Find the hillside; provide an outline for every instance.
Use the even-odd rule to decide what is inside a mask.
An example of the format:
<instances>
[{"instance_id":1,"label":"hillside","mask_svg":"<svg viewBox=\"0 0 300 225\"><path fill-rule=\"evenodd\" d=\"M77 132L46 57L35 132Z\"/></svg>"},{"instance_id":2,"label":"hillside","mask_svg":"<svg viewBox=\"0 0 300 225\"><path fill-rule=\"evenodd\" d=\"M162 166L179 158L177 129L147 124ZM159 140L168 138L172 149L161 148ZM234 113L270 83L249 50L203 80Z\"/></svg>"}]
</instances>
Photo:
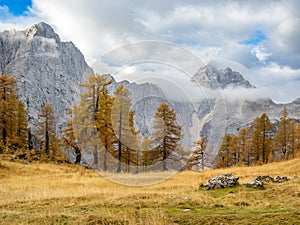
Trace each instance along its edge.
<instances>
[{"instance_id":1,"label":"hillside","mask_svg":"<svg viewBox=\"0 0 300 225\"><path fill-rule=\"evenodd\" d=\"M198 190L198 186L212 176L225 173L231 173L240 177L240 184L258 175L284 175L289 177L300 176L300 158L294 160L254 167L242 167L214 170L208 170L204 172L186 172L178 173L164 182L152 186L132 187L120 185L106 180L93 171L78 166L63 164L48 164L38 163L24 164L0 160L0 224L222 224L297 224L300 220L299 210L300 206L300 179L296 178L287 183L275 183L267 184L265 190L258 190L246 188L242 186L234 188L209 191L202 189ZM144 174L132 175L128 178L134 179L138 176L144 176ZM151 177L160 176L160 173L152 173Z\"/></svg>"}]
</instances>

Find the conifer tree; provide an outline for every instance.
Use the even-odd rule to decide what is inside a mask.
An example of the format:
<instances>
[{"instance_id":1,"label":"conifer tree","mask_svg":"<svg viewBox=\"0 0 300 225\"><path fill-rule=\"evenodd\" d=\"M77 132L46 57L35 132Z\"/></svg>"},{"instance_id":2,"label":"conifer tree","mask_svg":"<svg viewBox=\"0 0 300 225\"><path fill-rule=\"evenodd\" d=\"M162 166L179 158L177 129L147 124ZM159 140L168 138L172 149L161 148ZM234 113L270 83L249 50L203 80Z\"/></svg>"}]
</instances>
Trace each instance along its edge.
<instances>
[{"instance_id":1,"label":"conifer tree","mask_svg":"<svg viewBox=\"0 0 300 225\"><path fill-rule=\"evenodd\" d=\"M240 159L240 150L238 144L238 137L235 135L233 135L229 146L229 155L231 163L230 162L231 166L236 166L238 163Z\"/></svg>"},{"instance_id":2,"label":"conifer tree","mask_svg":"<svg viewBox=\"0 0 300 225\"><path fill-rule=\"evenodd\" d=\"M238 164L243 164L243 163L248 166L250 166L251 158L249 142L249 132L247 128L241 128L238 133L236 137L236 141L239 153L239 157Z\"/></svg>"},{"instance_id":3,"label":"conifer tree","mask_svg":"<svg viewBox=\"0 0 300 225\"><path fill-rule=\"evenodd\" d=\"M66 149L67 149L68 152L71 148L73 152L74 150L75 156L76 154L75 164L80 164L81 158L81 150L77 142L78 142L75 135L73 125L73 120L74 120L72 116L72 109L70 109L67 111L67 115L70 116L70 120L66 123L66 127L62 132L62 140ZM72 107L76 109L76 105L75 105Z\"/></svg>"},{"instance_id":4,"label":"conifer tree","mask_svg":"<svg viewBox=\"0 0 300 225\"><path fill-rule=\"evenodd\" d=\"M300 156L300 124L298 124L296 130L296 142L295 157L296 157Z\"/></svg>"},{"instance_id":5,"label":"conifer tree","mask_svg":"<svg viewBox=\"0 0 300 225\"><path fill-rule=\"evenodd\" d=\"M260 154L259 159L262 163L268 163L269 157L272 151L273 146L271 137L273 133L273 126L268 117L265 113L260 116L258 123L259 137L259 143L260 147L259 154Z\"/></svg>"},{"instance_id":6,"label":"conifer tree","mask_svg":"<svg viewBox=\"0 0 300 225\"><path fill-rule=\"evenodd\" d=\"M143 170L143 172L146 172L147 167L149 167L152 163L152 159L151 148L152 150L151 142L148 136L146 136L142 142L141 145L141 159L140 159Z\"/></svg>"},{"instance_id":7,"label":"conifer tree","mask_svg":"<svg viewBox=\"0 0 300 225\"><path fill-rule=\"evenodd\" d=\"M297 147L297 127L295 119L291 119L290 122L288 129L288 136L287 153L287 157L288 159L295 158L295 154Z\"/></svg>"},{"instance_id":8,"label":"conifer tree","mask_svg":"<svg viewBox=\"0 0 300 225\"><path fill-rule=\"evenodd\" d=\"M81 146L82 154L87 151L92 151L94 158L94 168L98 169L98 164L103 163L102 169L107 171L107 154L109 150L113 155L112 145L115 139L112 131L111 118L111 111L113 100L108 91L107 88L112 82L110 77L102 75L89 75L87 82L79 85L86 88L85 92L82 93L80 97L80 101L79 105L74 113L75 114L74 119L75 135L77 138L78 145ZM99 159L103 159L103 162L99 162Z\"/></svg>"},{"instance_id":9,"label":"conifer tree","mask_svg":"<svg viewBox=\"0 0 300 225\"><path fill-rule=\"evenodd\" d=\"M154 131L152 134L152 140L153 146L155 150L158 154L156 158L160 157L162 164L162 168L164 171L168 169L166 161L171 154L178 148L181 137L181 126L177 124L176 117L176 113L173 108L172 110L167 103L163 103L158 107L154 116L153 127Z\"/></svg>"},{"instance_id":10,"label":"conifer tree","mask_svg":"<svg viewBox=\"0 0 300 225\"><path fill-rule=\"evenodd\" d=\"M220 168L224 167L228 167L232 165L231 160L232 162L230 151L230 146L232 141L232 137L230 134L226 134L223 138L218 152L217 161L217 167Z\"/></svg>"},{"instance_id":11,"label":"conifer tree","mask_svg":"<svg viewBox=\"0 0 300 225\"><path fill-rule=\"evenodd\" d=\"M132 158L133 163L136 167L136 173L139 173L140 159L141 154L140 147L140 138L139 136L140 130L136 130L135 128L135 124L134 120L135 112L136 111L132 110L129 113L129 118L130 136L129 136L131 140L129 140L131 143L129 147L130 147L132 154Z\"/></svg>"},{"instance_id":12,"label":"conifer tree","mask_svg":"<svg viewBox=\"0 0 300 225\"><path fill-rule=\"evenodd\" d=\"M107 78L103 76L100 76L99 79L100 79L99 84L99 94L97 108L95 116L97 130L103 146L103 157L99 157L104 160L102 161L103 165L102 170L105 171L108 169L107 161L108 153L114 154L113 144L116 143L117 140L113 130L112 123L112 107L114 102L114 98L110 96L108 89L107 91L107 86L109 86L112 82L112 80Z\"/></svg>"},{"instance_id":13,"label":"conifer tree","mask_svg":"<svg viewBox=\"0 0 300 225\"><path fill-rule=\"evenodd\" d=\"M250 146L249 146L251 154L253 157L253 162L258 162L260 158L260 132L259 117L256 117L251 124L249 128L250 136Z\"/></svg>"},{"instance_id":14,"label":"conifer tree","mask_svg":"<svg viewBox=\"0 0 300 225\"><path fill-rule=\"evenodd\" d=\"M290 120L288 116L288 113L286 107L284 107L284 109L279 121L277 135L276 133L275 140L275 147L280 159L288 159L288 155L287 153L288 149L289 131Z\"/></svg>"},{"instance_id":15,"label":"conifer tree","mask_svg":"<svg viewBox=\"0 0 300 225\"><path fill-rule=\"evenodd\" d=\"M115 135L117 136L117 154L118 164L115 172L121 172L122 168L121 169L122 162L126 164L126 170L129 171L130 169L130 165L132 161L132 149L134 149L133 142L136 136L132 132L132 128L130 125L131 100L129 94L130 96L128 89L123 86L124 85L119 85L117 89L115 90L114 95L115 101L112 110L112 123Z\"/></svg>"},{"instance_id":16,"label":"conifer tree","mask_svg":"<svg viewBox=\"0 0 300 225\"><path fill-rule=\"evenodd\" d=\"M188 161L186 168L186 169L190 169L194 166L201 164L201 169L204 170L204 156L207 146L207 136L203 136L205 137L202 137L198 140L193 143L193 145L195 148L196 149L192 151L192 155Z\"/></svg>"},{"instance_id":17,"label":"conifer tree","mask_svg":"<svg viewBox=\"0 0 300 225\"><path fill-rule=\"evenodd\" d=\"M27 117L25 107L22 101L18 99L18 96L14 88L15 82L16 84L16 79L7 75L2 75L0 78L0 152L3 152L4 149L9 149L13 151L22 148L23 150L27 148L27 134L28 136Z\"/></svg>"},{"instance_id":18,"label":"conifer tree","mask_svg":"<svg viewBox=\"0 0 300 225\"><path fill-rule=\"evenodd\" d=\"M41 107L41 112L39 115L38 130L41 140L42 152L46 157L51 159L52 160L57 159L62 156L61 155L60 147L57 140L55 130L56 123L55 118L52 107L48 102Z\"/></svg>"}]
</instances>

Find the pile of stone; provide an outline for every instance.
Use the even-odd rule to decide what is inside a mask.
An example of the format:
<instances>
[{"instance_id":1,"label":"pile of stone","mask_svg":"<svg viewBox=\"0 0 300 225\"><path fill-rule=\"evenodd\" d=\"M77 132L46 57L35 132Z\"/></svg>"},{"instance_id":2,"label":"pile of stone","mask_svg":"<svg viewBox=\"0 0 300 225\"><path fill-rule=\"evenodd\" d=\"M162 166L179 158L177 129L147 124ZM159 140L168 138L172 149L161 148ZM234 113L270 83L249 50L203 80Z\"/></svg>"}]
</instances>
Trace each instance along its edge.
<instances>
[{"instance_id":1,"label":"pile of stone","mask_svg":"<svg viewBox=\"0 0 300 225\"><path fill-rule=\"evenodd\" d=\"M237 185L238 185L238 183L239 177L237 177L231 174L222 174L218 176L216 176L206 181L207 182L203 185L201 186L207 187L208 190L220 188L224 188L233 187Z\"/></svg>"},{"instance_id":2,"label":"pile of stone","mask_svg":"<svg viewBox=\"0 0 300 225\"><path fill-rule=\"evenodd\" d=\"M277 176L274 178L268 175L264 175L262 176L258 176L251 180L244 183L244 184L246 187L257 188L263 189L264 187L264 182L269 183L267 182L280 183L290 181L290 179L288 177L284 176Z\"/></svg>"},{"instance_id":3,"label":"pile of stone","mask_svg":"<svg viewBox=\"0 0 300 225\"><path fill-rule=\"evenodd\" d=\"M238 183L239 177L237 177L231 174L222 174L217 176L216 176L206 181L206 183L201 185L201 187L205 187L209 190L220 188L224 188L233 187L237 185L238 185ZM264 189L264 182L266 183L270 182L275 183L280 183L290 181L290 178L289 178L285 176L277 176L274 178L268 175L261 175L263 176L258 176L249 181L248 181L243 184L247 187L262 189Z\"/></svg>"},{"instance_id":4,"label":"pile of stone","mask_svg":"<svg viewBox=\"0 0 300 225\"><path fill-rule=\"evenodd\" d=\"M274 182L276 183L280 183L290 181L290 179L288 177L284 176L277 176L274 178Z\"/></svg>"},{"instance_id":5,"label":"pile of stone","mask_svg":"<svg viewBox=\"0 0 300 225\"><path fill-rule=\"evenodd\" d=\"M257 177L253 179L244 183L245 186L248 187L262 189L264 188L264 183L258 179L257 178Z\"/></svg>"}]
</instances>

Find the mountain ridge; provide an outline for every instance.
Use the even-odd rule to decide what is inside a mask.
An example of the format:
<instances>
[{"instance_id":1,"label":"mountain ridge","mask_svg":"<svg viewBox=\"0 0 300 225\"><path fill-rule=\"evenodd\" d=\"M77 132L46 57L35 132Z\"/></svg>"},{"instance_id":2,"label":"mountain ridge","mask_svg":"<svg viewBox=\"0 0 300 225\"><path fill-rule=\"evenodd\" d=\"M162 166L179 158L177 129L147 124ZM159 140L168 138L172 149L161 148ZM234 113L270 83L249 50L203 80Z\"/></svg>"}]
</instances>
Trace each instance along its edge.
<instances>
[{"instance_id":1,"label":"mountain ridge","mask_svg":"<svg viewBox=\"0 0 300 225\"><path fill-rule=\"evenodd\" d=\"M10 30L12 31L4 31L0 33L0 50L1 54L0 63L0 74L8 74L17 78L17 82L16 89L22 100L26 103L26 107L29 113L29 124L31 128L35 129L38 118L38 114L41 106L47 102L52 105L57 118L57 130L62 128L67 119L65 113L72 105L77 97L77 83L84 81L88 74L94 74L93 70L89 67L85 60L83 55L77 47L71 42L62 42L51 26L43 22L32 26L26 30L20 31Z\"/></svg>"},{"instance_id":2,"label":"mountain ridge","mask_svg":"<svg viewBox=\"0 0 300 225\"><path fill-rule=\"evenodd\" d=\"M22 31L4 31L0 33L0 73L18 77L17 91L25 103L29 113L29 121L31 128L35 128L40 108L46 101L52 105L57 118L57 130L63 129L68 118L65 114L78 97L79 93L76 85L80 82L84 82L88 74L94 74L93 69L89 67L79 49L71 42L62 42L51 26L42 22ZM190 148L190 144L202 135L209 135L209 151L215 156L223 134L227 132L234 133L242 126L250 122L262 113L268 113L271 119L278 119L285 105L291 117L300 118L296 112L300 112L300 98L288 104L277 104L270 100L263 97L253 101L245 99L232 101L223 98L211 97L204 99L199 99L192 103L170 100L170 105L176 111L183 128L183 144L185 148ZM151 133L151 121L157 107L167 98L163 90L157 85L150 83L137 84L126 81L120 82L113 81L111 92L121 83L131 91L133 107L136 111L136 125L144 137ZM255 87L238 72L234 71L230 68L219 69L211 64L199 69L192 78L193 82L212 90L232 88L239 88L254 89Z\"/></svg>"}]
</instances>

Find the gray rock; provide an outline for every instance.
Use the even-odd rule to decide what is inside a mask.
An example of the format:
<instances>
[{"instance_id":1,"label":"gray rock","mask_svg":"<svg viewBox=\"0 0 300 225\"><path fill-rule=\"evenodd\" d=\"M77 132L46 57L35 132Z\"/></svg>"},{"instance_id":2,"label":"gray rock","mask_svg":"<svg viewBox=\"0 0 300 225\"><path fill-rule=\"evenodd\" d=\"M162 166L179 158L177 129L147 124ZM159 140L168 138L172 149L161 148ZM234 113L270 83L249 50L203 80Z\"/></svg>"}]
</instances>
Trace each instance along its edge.
<instances>
[{"instance_id":1,"label":"gray rock","mask_svg":"<svg viewBox=\"0 0 300 225\"><path fill-rule=\"evenodd\" d=\"M208 65L200 68L197 72L192 78L192 80L203 85L205 87L215 89L219 88L224 89L228 87L240 87L251 88L255 88L249 81L245 80L243 76L238 72L234 71L230 68L228 67L224 69L219 69L215 66L211 64Z\"/></svg>"},{"instance_id":2,"label":"gray rock","mask_svg":"<svg viewBox=\"0 0 300 225\"><path fill-rule=\"evenodd\" d=\"M253 179L249 181L244 183L245 186L247 187L256 188L263 189L264 187L264 183L256 178Z\"/></svg>"},{"instance_id":3,"label":"gray rock","mask_svg":"<svg viewBox=\"0 0 300 225\"><path fill-rule=\"evenodd\" d=\"M238 183L239 177L237 177L231 174L223 174L216 176L208 180L208 181L202 186L207 187L208 190L220 188L224 188L233 187L237 185L238 185Z\"/></svg>"},{"instance_id":4,"label":"gray rock","mask_svg":"<svg viewBox=\"0 0 300 225\"><path fill-rule=\"evenodd\" d=\"M288 177L284 176L277 176L274 178L274 182L276 183L280 183L290 181L290 179Z\"/></svg>"},{"instance_id":5,"label":"gray rock","mask_svg":"<svg viewBox=\"0 0 300 225\"><path fill-rule=\"evenodd\" d=\"M266 175L262 175L264 176L258 176L255 178L253 179L255 179L262 182L274 182L274 178L270 177L272 176Z\"/></svg>"}]
</instances>

